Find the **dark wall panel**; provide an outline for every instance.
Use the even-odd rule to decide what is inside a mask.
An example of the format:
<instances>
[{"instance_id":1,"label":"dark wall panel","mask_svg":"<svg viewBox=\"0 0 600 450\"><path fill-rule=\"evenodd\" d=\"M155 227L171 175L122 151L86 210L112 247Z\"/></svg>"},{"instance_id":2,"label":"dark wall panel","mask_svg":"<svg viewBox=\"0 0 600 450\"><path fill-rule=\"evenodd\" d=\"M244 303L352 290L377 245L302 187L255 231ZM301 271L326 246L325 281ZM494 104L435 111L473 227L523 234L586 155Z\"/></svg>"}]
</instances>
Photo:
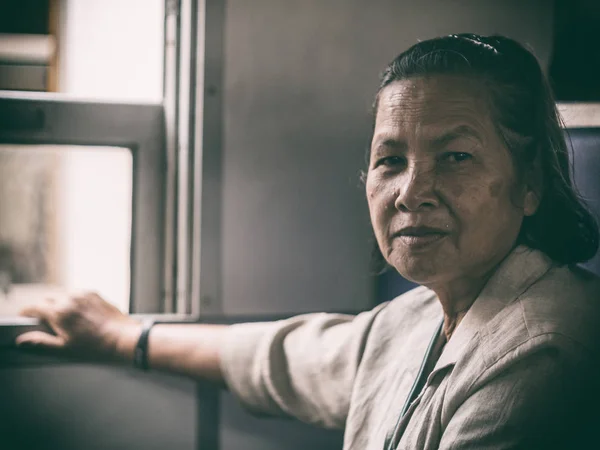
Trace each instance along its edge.
<instances>
[{"instance_id":1,"label":"dark wall panel","mask_svg":"<svg viewBox=\"0 0 600 450\"><path fill-rule=\"evenodd\" d=\"M52 365L42 367L24 367L12 369L0 368L0 448L8 450L106 450L135 450L139 449L158 450L168 449L179 450L192 450L196 448L196 385L189 380L152 374L148 376L138 371L90 365ZM0 359L4 355L0 348Z\"/></svg>"}]
</instances>

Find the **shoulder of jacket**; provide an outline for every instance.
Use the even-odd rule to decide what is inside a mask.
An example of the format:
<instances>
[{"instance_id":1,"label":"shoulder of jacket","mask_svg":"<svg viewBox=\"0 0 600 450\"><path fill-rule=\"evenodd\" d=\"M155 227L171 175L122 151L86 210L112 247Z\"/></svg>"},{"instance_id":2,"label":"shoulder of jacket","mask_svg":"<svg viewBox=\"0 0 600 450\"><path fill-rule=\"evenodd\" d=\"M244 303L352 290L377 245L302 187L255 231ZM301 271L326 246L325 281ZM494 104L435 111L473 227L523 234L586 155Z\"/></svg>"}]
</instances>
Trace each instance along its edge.
<instances>
[{"instance_id":1,"label":"shoulder of jacket","mask_svg":"<svg viewBox=\"0 0 600 450\"><path fill-rule=\"evenodd\" d=\"M506 355L512 354L524 356L529 352L536 352L543 348L565 349L578 347L583 350L600 353L600 284L597 276L582 275L566 267L554 267L547 274L531 286L514 301L504 307L486 326L479 334L480 345L488 365Z\"/></svg>"}]
</instances>

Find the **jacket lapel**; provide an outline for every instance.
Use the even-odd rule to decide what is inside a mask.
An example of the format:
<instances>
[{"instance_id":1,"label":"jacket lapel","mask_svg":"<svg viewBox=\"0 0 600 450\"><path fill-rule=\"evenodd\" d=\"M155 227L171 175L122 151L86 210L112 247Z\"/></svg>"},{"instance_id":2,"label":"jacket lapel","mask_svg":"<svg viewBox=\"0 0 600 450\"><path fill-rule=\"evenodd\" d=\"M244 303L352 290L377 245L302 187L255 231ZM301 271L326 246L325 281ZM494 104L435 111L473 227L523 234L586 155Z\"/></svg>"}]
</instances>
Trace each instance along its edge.
<instances>
[{"instance_id":1,"label":"jacket lapel","mask_svg":"<svg viewBox=\"0 0 600 450\"><path fill-rule=\"evenodd\" d=\"M450 365L454 365L467 345L480 330L500 311L507 305L514 301L549 270L553 262L541 252L524 246L519 246L510 253L492 276L452 335L445 347L430 376L431 377L438 371Z\"/></svg>"}]
</instances>

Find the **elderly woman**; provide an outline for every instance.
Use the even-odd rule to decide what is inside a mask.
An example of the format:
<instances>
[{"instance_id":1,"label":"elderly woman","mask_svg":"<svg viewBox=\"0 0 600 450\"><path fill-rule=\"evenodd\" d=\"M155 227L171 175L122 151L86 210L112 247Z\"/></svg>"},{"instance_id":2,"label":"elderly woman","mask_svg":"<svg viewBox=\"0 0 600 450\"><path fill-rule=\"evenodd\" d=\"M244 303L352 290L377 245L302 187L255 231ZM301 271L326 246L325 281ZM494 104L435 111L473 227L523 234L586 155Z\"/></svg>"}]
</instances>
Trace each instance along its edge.
<instances>
[{"instance_id":1,"label":"elderly woman","mask_svg":"<svg viewBox=\"0 0 600 450\"><path fill-rule=\"evenodd\" d=\"M277 322L228 326L192 325L157 325L150 331L93 294L74 299L64 306L50 302L28 309L24 314L39 318L55 330L56 336L37 332L19 336L17 344L73 351L126 361L136 358L139 365L222 382L253 412L291 416L325 427L345 427L344 449L482 449L552 447L575 430L597 355L600 279L574 266L596 254L599 233L596 222L578 198L571 180L569 157L552 94L535 57L512 39L461 34L420 42L393 60L385 71L374 105L374 129L365 184L372 223L383 259L406 278L422 286L360 315L308 314Z\"/></svg>"}]
</instances>

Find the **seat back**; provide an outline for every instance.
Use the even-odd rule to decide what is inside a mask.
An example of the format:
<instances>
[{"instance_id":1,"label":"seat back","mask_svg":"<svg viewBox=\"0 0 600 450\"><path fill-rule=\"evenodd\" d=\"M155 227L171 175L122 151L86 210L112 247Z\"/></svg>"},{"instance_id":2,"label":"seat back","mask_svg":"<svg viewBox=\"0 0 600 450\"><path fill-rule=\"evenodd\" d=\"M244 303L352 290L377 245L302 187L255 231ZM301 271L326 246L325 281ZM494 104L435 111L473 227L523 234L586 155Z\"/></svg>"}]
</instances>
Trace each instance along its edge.
<instances>
[{"instance_id":1,"label":"seat back","mask_svg":"<svg viewBox=\"0 0 600 450\"><path fill-rule=\"evenodd\" d=\"M597 220L600 222L600 128L574 128L567 131L567 140L572 146L574 173L574 181L579 191ZM583 264L584 267L600 276L600 252L597 252L594 258Z\"/></svg>"}]
</instances>

